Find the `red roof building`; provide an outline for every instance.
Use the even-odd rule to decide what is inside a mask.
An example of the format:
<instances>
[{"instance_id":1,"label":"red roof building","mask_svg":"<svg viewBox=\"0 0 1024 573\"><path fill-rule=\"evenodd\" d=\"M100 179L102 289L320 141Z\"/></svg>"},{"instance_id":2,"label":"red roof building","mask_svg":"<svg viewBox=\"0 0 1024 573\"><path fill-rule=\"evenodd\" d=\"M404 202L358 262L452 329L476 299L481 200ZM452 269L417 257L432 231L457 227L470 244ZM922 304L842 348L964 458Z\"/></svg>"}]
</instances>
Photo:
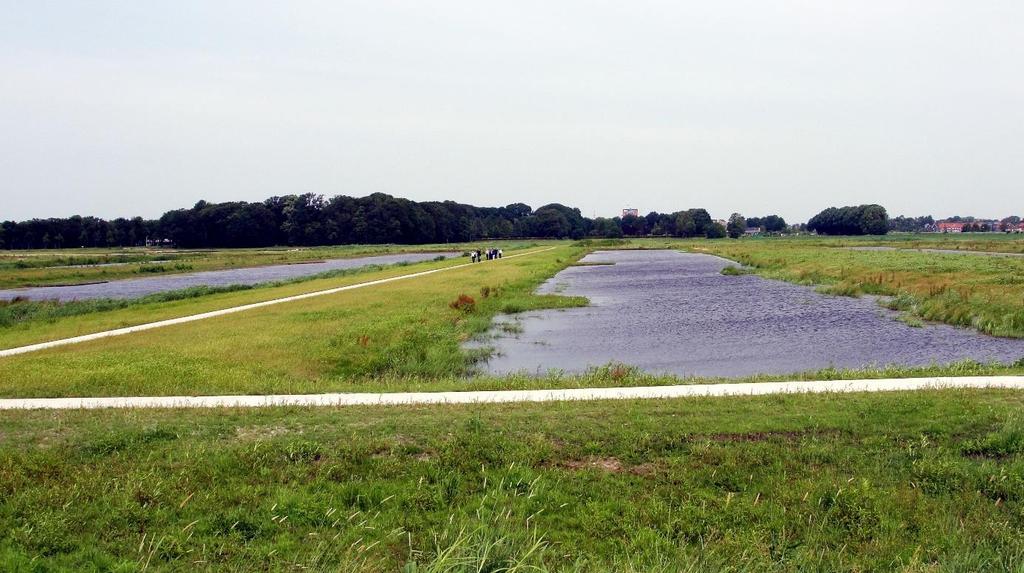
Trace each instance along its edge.
<instances>
[{"instance_id":1,"label":"red roof building","mask_svg":"<svg viewBox=\"0 0 1024 573\"><path fill-rule=\"evenodd\" d=\"M944 233L959 233L963 232L964 223L954 222L939 222L937 225L939 232Z\"/></svg>"}]
</instances>

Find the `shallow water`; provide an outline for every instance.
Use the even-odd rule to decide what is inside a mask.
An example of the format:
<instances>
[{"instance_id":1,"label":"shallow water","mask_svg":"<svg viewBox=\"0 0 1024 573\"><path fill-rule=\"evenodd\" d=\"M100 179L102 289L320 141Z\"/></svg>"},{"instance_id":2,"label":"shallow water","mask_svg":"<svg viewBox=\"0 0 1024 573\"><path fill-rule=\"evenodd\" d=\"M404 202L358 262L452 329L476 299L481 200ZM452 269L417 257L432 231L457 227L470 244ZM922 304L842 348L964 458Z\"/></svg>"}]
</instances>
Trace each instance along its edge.
<instances>
[{"instance_id":1,"label":"shallow water","mask_svg":"<svg viewBox=\"0 0 1024 573\"><path fill-rule=\"evenodd\" d=\"M719 272L731 262L713 256L665 251L607 251L587 255L584 262L610 262L614 265L569 267L545 283L538 292L588 296L592 305L585 308L532 312L513 319L523 331L487 342L498 351L481 369L494 375L515 372L543 373L553 369L576 373L614 361L636 366L648 372L693 376L744 376L756 374L785 374L834 367L943 364L968 358L983 362L1012 362L1024 357L1024 340L996 338L944 325L908 326L894 319L899 314L880 307L873 299L830 296L817 293L813 288L764 279L754 275L726 276Z\"/></svg>"},{"instance_id":2,"label":"shallow water","mask_svg":"<svg viewBox=\"0 0 1024 573\"><path fill-rule=\"evenodd\" d=\"M419 262L433 259L440 255L451 257L461 256L461 252L443 253L409 253L330 260L298 264L286 264L158 276L118 280L96 284L69 286L37 287L5 290L0 290L0 300L9 300L19 296L35 300L74 300L104 298L113 298L117 299L136 298L151 294L197 286L251 285L314 275L332 270L349 269L370 265L386 265L404 262Z\"/></svg>"}]
</instances>

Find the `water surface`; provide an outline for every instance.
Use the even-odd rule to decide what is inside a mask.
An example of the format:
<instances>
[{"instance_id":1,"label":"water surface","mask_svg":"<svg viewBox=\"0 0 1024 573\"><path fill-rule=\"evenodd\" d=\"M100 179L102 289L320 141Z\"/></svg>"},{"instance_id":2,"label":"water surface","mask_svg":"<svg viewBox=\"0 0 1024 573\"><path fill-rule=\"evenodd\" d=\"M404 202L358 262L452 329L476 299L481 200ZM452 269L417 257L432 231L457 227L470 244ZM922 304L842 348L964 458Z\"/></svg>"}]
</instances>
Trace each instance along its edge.
<instances>
[{"instance_id":1,"label":"water surface","mask_svg":"<svg viewBox=\"0 0 1024 573\"><path fill-rule=\"evenodd\" d=\"M614 265L568 267L539 288L540 292L589 297L591 307L531 312L514 319L523 331L489 341L498 352L482 369L495 375L516 372L544 373L552 369L579 372L611 362L622 362L651 372L691 376L743 376L757 374L786 374L829 367L854 367L943 364L968 358L983 362L1011 362L1024 358L1024 340L997 338L945 325L908 326L894 319L898 314L881 307L872 299L821 295L813 288L760 278L754 275L726 276L719 272L732 262L713 256L665 251L608 251L589 254L583 262L610 262Z\"/></svg>"}]
</instances>

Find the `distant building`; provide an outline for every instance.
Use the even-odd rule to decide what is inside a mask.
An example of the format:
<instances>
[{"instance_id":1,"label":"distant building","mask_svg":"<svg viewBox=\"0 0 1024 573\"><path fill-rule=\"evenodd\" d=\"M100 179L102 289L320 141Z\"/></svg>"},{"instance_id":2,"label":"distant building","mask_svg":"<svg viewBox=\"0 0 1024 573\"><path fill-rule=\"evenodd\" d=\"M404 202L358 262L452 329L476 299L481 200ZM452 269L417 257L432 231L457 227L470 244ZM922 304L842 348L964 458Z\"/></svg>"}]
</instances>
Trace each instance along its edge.
<instances>
[{"instance_id":1,"label":"distant building","mask_svg":"<svg viewBox=\"0 0 1024 573\"><path fill-rule=\"evenodd\" d=\"M635 208L624 208L622 211L622 218L629 216L639 217L639 210Z\"/></svg>"},{"instance_id":2,"label":"distant building","mask_svg":"<svg viewBox=\"0 0 1024 573\"><path fill-rule=\"evenodd\" d=\"M942 221L937 224L937 228L938 232L943 233L962 233L965 223L959 222L950 222Z\"/></svg>"},{"instance_id":3,"label":"distant building","mask_svg":"<svg viewBox=\"0 0 1024 573\"><path fill-rule=\"evenodd\" d=\"M747 227L745 230L744 234L750 236L757 235L761 234L762 231L760 227Z\"/></svg>"}]
</instances>

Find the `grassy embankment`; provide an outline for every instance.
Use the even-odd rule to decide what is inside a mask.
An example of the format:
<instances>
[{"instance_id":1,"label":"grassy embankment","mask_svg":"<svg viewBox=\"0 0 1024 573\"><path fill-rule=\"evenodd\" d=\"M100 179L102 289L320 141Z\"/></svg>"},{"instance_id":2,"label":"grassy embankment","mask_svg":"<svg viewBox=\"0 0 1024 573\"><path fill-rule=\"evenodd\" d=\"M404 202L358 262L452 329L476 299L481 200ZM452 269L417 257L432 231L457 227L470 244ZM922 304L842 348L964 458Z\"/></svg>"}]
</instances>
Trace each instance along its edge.
<instances>
[{"instance_id":1,"label":"grassy embankment","mask_svg":"<svg viewBox=\"0 0 1024 573\"><path fill-rule=\"evenodd\" d=\"M461 342L488 329L495 313L580 305L586 302L579 298L532 294L537 285L578 258L583 250L563 243L555 249L372 287L109 339L0 359L0 396L26 396L315 392L388 387L389 380L400 386L414 379L450 378L468 370L474 357L460 349ZM335 279L326 279L278 287L212 295L195 299L154 303L48 321L33 321L0 330L0 346L8 347L188 314L432 268L462 264L462 260L420 264ZM463 293L475 299L471 309L453 309L450 304Z\"/></svg>"},{"instance_id":2,"label":"grassy embankment","mask_svg":"<svg viewBox=\"0 0 1024 573\"><path fill-rule=\"evenodd\" d=\"M439 252L467 250L471 247L479 247L480 243L459 244L405 245L348 245L319 247L189 250L134 248L128 249L94 249L42 251L0 251L0 289L59 284L79 284L158 275L283 264L297 264L305 262L411 252ZM493 244L506 250L520 248L527 243L522 241L501 241Z\"/></svg>"},{"instance_id":3,"label":"grassy embankment","mask_svg":"<svg viewBox=\"0 0 1024 573\"><path fill-rule=\"evenodd\" d=\"M0 570L237 570L396 571L495 571L519 563L519 570L644 571L716 570L839 571L1003 571L1024 568L1024 395L1005 391L936 391L879 395L793 396L629 402L432 407L189 411L101 411L5 413L0 439Z\"/></svg>"}]
</instances>

